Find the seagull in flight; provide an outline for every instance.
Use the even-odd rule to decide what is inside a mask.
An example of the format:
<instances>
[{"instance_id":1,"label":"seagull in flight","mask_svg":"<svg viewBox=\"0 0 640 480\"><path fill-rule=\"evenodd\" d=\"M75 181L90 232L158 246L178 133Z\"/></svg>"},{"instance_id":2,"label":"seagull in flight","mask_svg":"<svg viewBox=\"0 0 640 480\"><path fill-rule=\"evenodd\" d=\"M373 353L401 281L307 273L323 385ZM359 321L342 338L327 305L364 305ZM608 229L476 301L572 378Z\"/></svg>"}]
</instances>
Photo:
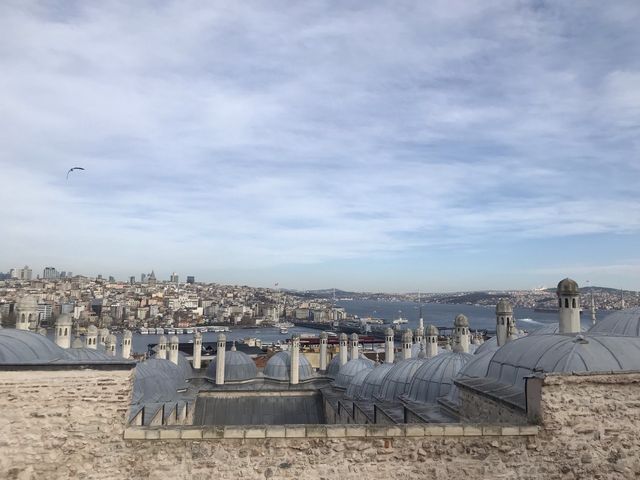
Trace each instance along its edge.
<instances>
[{"instance_id":1,"label":"seagull in flight","mask_svg":"<svg viewBox=\"0 0 640 480\"><path fill-rule=\"evenodd\" d=\"M80 170L84 171L86 169L82 167L73 167L69 169L66 175L66 179L68 180L69 176L69 174L75 170Z\"/></svg>"}]
</instances>

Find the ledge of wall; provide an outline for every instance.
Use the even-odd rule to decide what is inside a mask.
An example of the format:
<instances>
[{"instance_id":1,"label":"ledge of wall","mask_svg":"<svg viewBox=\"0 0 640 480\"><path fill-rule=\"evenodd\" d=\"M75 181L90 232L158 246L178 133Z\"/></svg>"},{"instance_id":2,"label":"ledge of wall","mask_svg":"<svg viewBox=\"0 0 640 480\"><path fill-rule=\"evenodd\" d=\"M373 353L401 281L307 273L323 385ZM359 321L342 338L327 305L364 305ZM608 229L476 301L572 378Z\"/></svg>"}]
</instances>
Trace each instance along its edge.
<instances>
[{"instance_id":1,"label":"ledge of wall","mask_svg":"<svg viewBox=\"0 0 640 480\"><path fill-rule=\"evenodd\" d=\"M539 433L539 427L534 425L518 426L466 424L413 424L388 426L384 425L357 425L292 425L270 426L223 426L201 427L182 426L170 427L127 427L124 432L124 440L212 440L235 439L292 438L363 438L372 437L379 438L402 437L445 437L534 436Z\"/></svg>"}]
</instances>

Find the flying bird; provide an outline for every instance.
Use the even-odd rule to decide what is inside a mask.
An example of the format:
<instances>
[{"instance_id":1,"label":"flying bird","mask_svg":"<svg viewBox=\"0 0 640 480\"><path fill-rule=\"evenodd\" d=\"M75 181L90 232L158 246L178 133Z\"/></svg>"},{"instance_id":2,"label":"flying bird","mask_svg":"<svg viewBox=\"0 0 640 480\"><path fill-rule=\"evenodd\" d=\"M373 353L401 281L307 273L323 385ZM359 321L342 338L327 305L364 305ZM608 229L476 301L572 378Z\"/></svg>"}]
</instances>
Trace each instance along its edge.
<instances>
[{"instance_id":1,"label":"flying bird","mask_svg":"<svg viewBox=\"0 0 640 480\"><path fill-rule=\"evenodd\" d=\"M72 168L68 170L66 177L67 181L70 173L75 170L86 170L82 167L72 167Z\"/></svg>"}]
</instances>

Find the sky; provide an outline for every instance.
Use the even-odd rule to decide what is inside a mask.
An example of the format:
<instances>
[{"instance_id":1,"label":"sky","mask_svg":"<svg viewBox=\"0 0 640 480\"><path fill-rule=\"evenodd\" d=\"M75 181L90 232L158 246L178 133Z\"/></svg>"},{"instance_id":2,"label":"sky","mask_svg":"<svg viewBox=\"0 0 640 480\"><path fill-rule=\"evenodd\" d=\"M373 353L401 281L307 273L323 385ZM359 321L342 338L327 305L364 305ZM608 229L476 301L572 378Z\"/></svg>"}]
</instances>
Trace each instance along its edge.
<instances>
[{"instance_id":1,"label":"sky","mask_svg":"<svg viewBox=\"0 0 640 480\"><path fill-rule=\"evenodd\" d=\"M163 280L174 271L203 281L306 289L321 288L392 292L530 288L554 285L567 275L582 283L640 291L640 2L630 1L325 1L80 1L40 2L9 0L0 2L0 272L28 263L38 274L45 265L88 275L112 275L121 279L153 270ZM85 169L64 176L72 166Z\"/></svg>"}]
</instances>

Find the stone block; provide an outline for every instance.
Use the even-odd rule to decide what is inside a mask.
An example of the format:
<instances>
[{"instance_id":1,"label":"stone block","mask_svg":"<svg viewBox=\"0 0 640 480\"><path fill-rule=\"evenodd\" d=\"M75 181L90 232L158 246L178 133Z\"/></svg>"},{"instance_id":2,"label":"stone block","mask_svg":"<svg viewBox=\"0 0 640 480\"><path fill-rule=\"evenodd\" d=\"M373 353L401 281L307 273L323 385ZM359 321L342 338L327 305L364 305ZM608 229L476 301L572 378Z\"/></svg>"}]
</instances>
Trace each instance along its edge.
<instances>
[{"instance_id":1,"label":"stone block","mask_svg":"<svg viewBox=\"0 0 640 480\"><path fill-rule=\"evenodd\" d=\"M202 430L202 438L205 439L215 439L224 438L224 427L218 426L217 427L213 427L205 428Z\"/></svg>"},{"instance_id":2,"label":"stone block","mask_svg":"<svg viewBox=\"0 0 640 480\"><path fill-rule=\"evenodd\" d=\"M127 440L142 440L146 438L145 431L142 429L131 428L127 428L124 432L124 439Z\"/></svg>"},{"instance_id":3,"label":"stone block","mask_svg":"<svg viewBox=\"0 0 640 480\"><path fill-rule=\"evenodd\" d=\"M156 440L160 439L160 434L159 430L155 429L147 429L149 430L145 430L145 439L148 440Z\"/></svg>"},{"instance_id":4,"label":"stone block","mask_svg":"<svg viewBox=\"0 0 640 480\"><path fill-rule=\"evenodd\" d=\"M462 425L444 425L444 430L443 435L448 436L463 436L464 432Z\"/></svg>"},{"instance_id":5,"label":"stone block","mask_svg":"<svg viewBox=\"0 0 640 480\"><path fill-rule=\"evenodd\" d=\"M180 439L181 437L180 433L181 433L179 429L170 428L164 428L159 430L160 435L160 439L166 440L171 439Z\"/></svg>"},{"instance_id":6,"label":"stone block","mask_svg":"<svg viewBox=\"0 0 640 480\"><path fill-rule=\"evenodd\" d=\"M427 424L423 426L424 430L424 435L427 436L440 436L444 435L444 426L440 425L431 424Z\"/></svg>"},{"instance_id":7,"label":"stone block","mask_svg":"<svg viewBox=\"0 0 640 480\"><path fill-rule=\"evenodd\" d=\"M485 436L498 436L502 435L502 427L497 425L484 425L486 426L482 426L482 434Z\"/></svg>"},{"instance_id":8,"label":"stone block","mask_svg":"<svg viewBox=\"0 0 640 480\"><path fill-rule=\"evenodd\" d=\"M284 426L268 426L267 425L265 434L267 438L284 438L286 435L286 431Z\"/></svg>"},{"instance_id":9,"label":"stone block","mask_svg":"<svg viewBox=\"0 0 640 480\"><path fill-rule=\"evenodd\" d=\"M522 435L537 435L539 432L539 427L535 425L527 425L525 426L520 426L519 428L521 436Z\"/></svg>"},{"instance_id":10,"label":"stone block","mask_svg":"<svg viewBox=\"0 0 640 480\"><path fill-rule=\"evenodd\" d=\"M306 437L306 430L304 426L292 426L290 427L286 427L286 431L285 436L288 438L302 438Z\"/></svg>"},{"instance_id":11,"label":"stone block","mask_svg":"<svg viewBox=\"0 0 640 480\"><path fill-rule=\"evenodd\" d=\"M425 435L425 426L420 424L407 424L405 427L405 435L408 437L421 437Z\"/></svg>"},{"instance_id":12,"label":"stone block","mask_svg":"<svg viewBox=\"0 0 640 480\"><path fill-rule=\"evenodd\" d=\"M390 426L386 428L386 435L384 436L393 437L397 437L404 436L404 428L401 426Z\"/></svg>"},{"instance_id":13,"label":"stone block","mask_svg":"<svg viewBox=\"0 0 640 480\"><path fill-rule=\"evenodd\" d=\"M203 438L203 430L199 428L187 428L185 429L181 429L181 437L182 439L191 440L198 440Z\"/></svg>"},{"instance_id":14,"label":"stone block","mask_svg":"<svg viewBox=\"0 0 640 480\"><path fill-rule=\"evenodd\" d=\"M344 426L342 425L328 425L324 428L326 428L326 433L327 437L334 438L342 438L346 436L346 430Z\"/></svg>"},{"instance_id":15,"label":"stone block","mask_svg":"<svg viewBox=\"0 0 640 480\"><path fill-rule=\"evenodd\" d=\"M520 427L516 426L503 426L502 429L502 435L505 436L509 436L520 435Z\"/></svg>"},{"instance_id":16,"label":"stone block","mask_svg":"<svg viewBox=\"0 0 640 480\"><path fill-rule=\"evenodd\" d=\"M367 427L363 425L346 425L345 429L346 431L346 436L349 437L359 437L363 438L367 436Z\"/></svg>"},{"instance_id":17,"label":"stone block","mask_svg":"<svg viewBox=\"0 0 640 480\"><path fill-rule=\"evenodd\" d=\"M249 428L245 428L245 437L243 438L265 438L266 436L266 428L255 428L247 427Z\"/></svg>"},{"instance_id":18,"label":"stone block","mask_svg":"<svg viewBox=\"0 0 640 480\"><path fill-rule=\"evenodd\" d=\"M387 436L387 426L379 425L370 425L366 426L366 436L369 437L383 437Z\"/></svg>"},{"instance_id":19,"label":"stone block","mask_svg":"<svg viewBox=\"0 0 640 480\"><path fill-rule=\"evenodd\" d=\"M481 426L475 425L463 425L463 435L466 436L482 436L483 432Z\"/></svg>"},{"instance_id":20,"label":"stone block","mask_svg":"<svg viewBox=\"0 0 640 480\"><path fill-rule=\"evenodd\" d=\"M245 429L241 427L229 426L225 426L224 428L223 437L226 438L236 439L240 438L244 438L245 430Z\"/></svg>"},{"instance_id":21,"label":"stone block","mask_svg":"<svg viewBox=\"0 0 640 480\"><path fill-rule=\"evenodd\" d=\"M310 438L323 438L327 436L326 427L322 426L307 426L306 429L306 436Z\"/></svg>"}]
</instances>

